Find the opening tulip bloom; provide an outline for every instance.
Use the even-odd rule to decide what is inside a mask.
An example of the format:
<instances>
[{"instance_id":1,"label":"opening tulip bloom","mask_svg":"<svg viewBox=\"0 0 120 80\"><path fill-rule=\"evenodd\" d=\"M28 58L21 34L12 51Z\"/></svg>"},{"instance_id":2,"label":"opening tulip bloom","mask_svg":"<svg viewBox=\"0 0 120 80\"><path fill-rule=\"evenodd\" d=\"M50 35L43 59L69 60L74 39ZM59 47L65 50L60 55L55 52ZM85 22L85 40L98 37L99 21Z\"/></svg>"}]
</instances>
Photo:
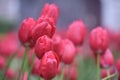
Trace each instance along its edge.
<instances>
[{"instance_id":1,"label":"opening tulip bloom","mask_svg":"<svg viewBox=\"0 0 120 80\"><path fill-rule=\"evenodd\" d=\"M36 41L39 37L40 37L44 35L46 35L51 38L55 32L55 26L52 20L53 19L51 19L48 17L40 17L38 20L36 25L34 26L36 27L33 27L31 32L32 36L32 38L34 41L35 43Z\"/></svg>"},{"instance_id":2,"label":"opening tulip bloom","mask_svg":"<svg viewBox=\"0 0 120 80\"><path fill-rule=\"evenodd\" d=\"M45 4L45 7L44 5L43 9L41 13L41 16L46 16L52 18L55 23L56 23L58 18L59 12L59 11L58 7L54 4L47 4L49 3Z\"/></svg>"},{"instance_id":3,"label":"opening tulip bloom","mask_svg":"<svg viewBox=\"0 0 120 80\"><path fill-rule=\"evenodd\" d=\"M46 79L44 80L50 80L56 76L58 70L59 60L59 59L55 52L51 51L47 52L46 52L42 58L40 63L39 72L42 77Z\"/></svg>"},{"instance_id":4,"label":"opening tulip bloom","mask_svg":"<svg viewBox=\"0 0 120 80\"><path fill-rule=\"evenodd\" d=\"M36 42L35 47L35 51L36 55L40 60L42 57L45 53L46 52L51 50L52 48L52 40L47 36L45 35L39 38L38 39Z\"/></svg>"},{"instance_id":5,"label":"opening tulip bloom","mask_svg":"<svg viewBox=\"0 0 120 80\"><path fill-rule=\"evenodd\" d=\"M23 21L21 25L19 30L18 35L20 41L24 46L28 46L33 47L34 46L34 42L33 42L31 34L31 30L34 26L36 23L36 21L32 18L28 18L24 20Z\"/></svg>"},{"instance_id":6,"label":"opening tulip bloom","mask_svg":"<svg viewBox=\"0 0 120 80\"><path fill-rule=\"evenodd\" d=\"M60 45L59 56L62 61L66 64L71 64L73 61L75 57L76 53L75 54L76 50L76 49L73 43L71 43L73 42L68 39L64 39L64 41L63 39Z\"/></svg>"},{"instance_id":7,"label":"opening tulip bloom","mask_svg":"<svg viewBox=\"0 0 120 80\"><path fill-rule=\"evenodd\" d=\"M106 30L100 27L98 27L94 29L90 32L89 39L90 46L93 51L97 53L102 53L108 48L109 38L108 40L108 35Z\"/></svg>"},{"instance_id":8,"label":"opening tulip bloom","mask_svg":"<svg viewBox=\"0 0 120 80\"><path fill-rule=\"evenodd\" d=\"M75 21L70 25L68 30L67 33L67 37L76 44L78 45L82 44L84 40L85 34L86 30L85 32L86 28L85 30L85 24L81 21L83 20L79 20Z\"/></svg>"}]
</instances>

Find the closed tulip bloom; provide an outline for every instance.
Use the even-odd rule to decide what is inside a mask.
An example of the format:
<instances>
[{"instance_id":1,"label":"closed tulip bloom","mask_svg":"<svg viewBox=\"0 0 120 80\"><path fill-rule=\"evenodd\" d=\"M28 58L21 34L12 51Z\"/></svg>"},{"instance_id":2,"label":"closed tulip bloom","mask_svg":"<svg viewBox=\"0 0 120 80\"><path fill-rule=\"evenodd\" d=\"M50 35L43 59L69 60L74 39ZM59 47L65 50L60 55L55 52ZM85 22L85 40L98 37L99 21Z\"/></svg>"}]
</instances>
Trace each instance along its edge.
<instances>
[{"instance_id":1,"label":"closed tulip bloom","mask_svg":"<svg viewBox=\"0 0 120 80\"><path fill-rule=\"evenodd\" d=\"M39 70L40 75L44 78L46 79L44 80L50 80L56 76L58 70L59 60L59 59L55 52L51 51L49 51L45 53L41 60Z\"/></svg>"},{"instance_id":2,"label":"closed tulip bloom","mask_svg":"<svg viewBox=\"0 0 120 80\"><path fill-rule=\"evenodd\" d=\"M52 39L53 41L52 42L53 46L53 50L57 53L59 53L59 48L62 40L60 35L54 35Z\"/></svg>"},{"instance_id":3,"label":"closed tulip bloom","mask_svg":"<svg viewBox=\"0 0 120 80\"><path fill-rule=\"evenodd\" d=\"M114 65L114 59L111 51L109 50L111 49L107 49L104 53L104 54L100 56L100 64L102 68L106 68L110 67Z\"/></svg>"},{"instance_id":4,"label":"closed tulip bloom","mask_svg":"<svg viewBox=\"0 0 120 80\"><path fill-rule=\"evenodd\" d=\"M51 50L52 48L52 41L48 36L44 35L44 36L38 38L38 39L35 45L35 51L36 55L40 60L42 57L45 53L46 52Z\"/></svg>"},{"instance_id":5,"label":"closed tulip bloom","mask_svg":"<svg viewBox=\"0 0 120 80\"><path fill-rule=\"evenodd\" d=\"M64 39L64 41L63 39L60 45L59 56L64 63L67 64L71 64L73 61L75 57L76 52L75 54L76 50L76 49L73 43L71 43L73 42L68 39Z\"/></svg>"},{"instance_id":6,"label":"closed tulip bloom","mask_svg":"<svg viewBox=\"0 0 120 80\"><path fill-rule=\"evenodd\" d=\"M56 24L59 14L59 10L58 7L54 4L50 4L46 3L42 10L41 16L46 16L52 18Z\"/></svg>"},{"instance_id":7,"label":"closed tulip bloom","mask_svg":"<svg viewBox=\"0 0 120 80\"><path fill-rule=\"evenodd\" d=\"M67 37L77 45L81 45L83 43L85 36L85 32L86 28L85 30L85 25L82 20L76 20L78 21L74 21L69 27L67 33Z\"/></svg>"},{"instance_id":8,"label":"closed tulip bloom","mask_svg":"<svg viewBox=\"0 0 120 80\"><path fill-rule=\"evenodd\" d=\"M98 27L94 29L90 32L89 39L90 46L93 51L97 53L103 53L108 47L108 42L109 44L108 39L109 41L108 36L108 35L106 30L100 27Z\"/></svg>"},{"instance_id":9,"label":"closed tulip bloom","mask_svg":"<svg viewBox=\"0 0 120 80\"><path fill-rule=\"evenodd\" d=\"M18 34L20 42L24 45L27 46L33 47L34 45L34 43L31 36L31 30L34 26L36 23L36 21L32 18L28 18L24 20L23 21L20 27Z\"/></svg>"},{"instance_id":10,"label":"closed tulip bloom","mask_svg":"<svg viewBox=\"0 0 120 80\"><path fill-rule=\"evenodd\" d=\"M54 34L55 32L55 26L53 22L50 18L46 17L40 17L38 20L36 25L34 26L36 27L33 27L31 32L32 36L32 38L34 41L35 43L36 41L39 37L40 37L44 35L46 35L51 38Z\"/></svg>"}]
</instances>

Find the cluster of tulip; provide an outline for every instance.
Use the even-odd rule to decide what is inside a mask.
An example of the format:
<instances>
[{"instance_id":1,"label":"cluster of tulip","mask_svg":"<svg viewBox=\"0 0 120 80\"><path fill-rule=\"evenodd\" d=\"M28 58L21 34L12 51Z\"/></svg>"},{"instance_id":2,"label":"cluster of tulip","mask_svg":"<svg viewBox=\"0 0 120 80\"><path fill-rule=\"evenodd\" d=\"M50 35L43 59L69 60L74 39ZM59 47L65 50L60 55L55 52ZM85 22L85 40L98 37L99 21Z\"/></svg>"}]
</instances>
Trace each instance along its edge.
<instances>
[{"instance_id":1,"label":"cluster of tulip","mask_svg":"<svg viewBox=\"0 0 120 80\"><path fill-rule=\"evenodd\" d=\"M41 80L40 79L50 80L54 79L55 80L78 80L78 79L82 73L79 73L79 64L81 59L83 59L83 61L87 58L83 52L87 51L87 53L92 53L92 55L90 54L86 54L93 58L96 64L96 73L98 74L94 74L95 77L91 80L120 80L120 60L116 61L113 56L112 51L110 48L112 43L111 44L108 42L113 42L112 38L113 39L117 40L116 42L116 43L120 41L120 40L114 39L117 37L113 35L109 37L108 32L107 30L101 27L98 27L89 32L89 37L86 37L87 33L86 27L83 21L79 19L75 21L71 24L70 25L66 31L57 32L56 29L56 25L59 14L59 8L54 4L50 4L46 3L42 10L40 17L36 20L32 18L30 18L24 19L21 25L18 33L18 37L22 45L23 46L18 46L18 40L15 33L10 33L6 35L2 35L0 39L0 80L32 80L31 76L35 75L35 79ZM17 65L14 63L12 64L13 61L16 61L16 58L18 62L16 70L15 68L11 69L10 65ZM83 47L85 42L87 43L87 38L89 42L89 43L85 45L90 46L90 49ZM86 73L84 75L87 77ZM112 48L115 50L113 47Z\"/></svg>"}]
</instances>

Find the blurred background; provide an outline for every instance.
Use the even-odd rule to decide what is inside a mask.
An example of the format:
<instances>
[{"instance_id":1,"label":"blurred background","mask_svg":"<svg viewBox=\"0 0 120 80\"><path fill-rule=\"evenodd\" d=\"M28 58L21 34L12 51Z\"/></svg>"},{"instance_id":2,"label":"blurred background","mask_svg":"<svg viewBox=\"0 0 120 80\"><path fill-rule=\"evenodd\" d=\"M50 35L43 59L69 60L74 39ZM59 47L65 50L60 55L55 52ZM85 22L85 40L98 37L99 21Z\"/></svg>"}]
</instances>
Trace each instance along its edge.
<instances>
[{"instance_id":1,"label":"blurred background","mask_svg":"<svg viewBox=\"0 0 120 80\"><path fill-rule=\"evenodd\" d=\"M39 17L41 9L42 9L45 3L53 3L57 4L60 10L60 14L59 19L57 23L57 27L61 28L65 28L69 26L69 24L73 22L75 20L80 18L81 19L85 22L86 26L91 29L92 28L98 26L103 26L113 31L118 32L120 31L120 21L119 23L120 15L119 17L120 11L120 0L0 0L0 32L4 32L14 30L14 29L16 30L18 29L20 25L22 20L28 17L32 17L36 19Z\"/></svg>"}]
</instances>

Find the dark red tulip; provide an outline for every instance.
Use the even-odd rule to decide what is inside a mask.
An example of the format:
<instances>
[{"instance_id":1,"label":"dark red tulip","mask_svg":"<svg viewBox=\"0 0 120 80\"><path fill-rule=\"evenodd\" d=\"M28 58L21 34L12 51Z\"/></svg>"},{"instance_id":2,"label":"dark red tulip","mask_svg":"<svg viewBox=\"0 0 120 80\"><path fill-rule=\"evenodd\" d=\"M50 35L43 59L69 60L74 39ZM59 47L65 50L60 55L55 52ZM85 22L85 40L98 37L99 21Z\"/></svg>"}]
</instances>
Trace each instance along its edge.
<instances>
[{"instance_id":1,"label":"dark red tulip","mask_svg":"<svg viewBox=\"0 0 120 80\"><path fill-rule=\"evenodd\" d=\"M42 58L40 63L39 72L41 76L47 80L49 80L56 76L58 68L59 63L59 59L55 52L51 51L47 52L46 52Z\"/></svg>"},{"instance_id":2,"label":"dark red tulip","mask_svg":"<svg viewBox=\"0 0 120 80\"><path fill-rule=\"evenodd\" d=\"M34 26L36 27L33 27L31 32L32 36L32 38L34 41L35 43L36 41L39 37L40 37L44 35L46 35L51 38L55 32L55 26L52 20L53 19L51 19L47 17L40 17L38 20L36 25Z\"/></svg>"},{"instance_id":3,"label":"dark red tulip","mask_svg":"<svg viewBox=\"0 0 120 80\"><path fill-rule=\"evenodd\" d=\"M83 43L85 36L85 32L86 28L85 30L85 25L82 20L78 20L76 21L75 21L70 25L68 30L67 33L67 37L77 45L79 45Z\"/></svg>"},{"instance_id":4,"label":"dark red tulip","mask_svg":"<svg viewBox=\"0 0 120 80\"><path fill-rule=\"evenodd\" d=\"M59 56L64 63L67 64L71 64L73 61L75 57L76 52L75 54L76 50L76 49L73 43L71 43L73 42L68 39L64 39L64 41L63 39L60 45Z\"/></svg>"},{"instance_id":5,"label":"dark red tulip","mask_svg":"<svg viewBox=\"0 0 120 80\"><path fill-rule=\"evenodd\" d=\"M97 53L103 53L108 47L108 42L109 44L108 39L109 41L107 31L101 27L98 27L94 29L90 32L89 39L90 46L93 51Z\"/></svg>"},{"instance_id":6,"label":"dark red tulip","mask_svg":"<svg viewBox=\"0 0 120 80\"><path fill-rule=\"evenodd\" d=\"M46 16L52 18L56 24L58 18L59 12L59 11L58 7L54 4L49 4L47 2L43 8L41 15L42 16Z\"/></svg>"},{"instance_id":7,"label":"dark red tulip","mask_svg":"<svg viewBox=\"0 0 120 80\"><path fill-rule=\"evenodd\" d=\"M46 52L52 49L52 40L47 36L45 35L39 38L38 39L35 45L35 51L36 55L39 59L42 58L42 57L45 53Z\"/></svg>"},{"instance_id":8,"label":"dark red tulip","mask_svg":"<svg viewBox=\"0 0 120 80\"><path fill-rule=\"evenodd\" d=\"M23 45L33 47L34 45L34 43L31 36L31 30L34 26L36 23L36 21L32 18L26 18L28 19L24 19L21 25L18 33L19 39Z\"/></svg>"},{"instance_id":9,"label":"dark red tulip","mask_svg":"<svg viewBox=\"0 0 120 80\"><path fill-rule=\"evenodd\" d=\"M104 53L104 55L103 53L100 57L100 63L101 67L106 68L110 67L114 65L114 59L111 51L109 50L111 49L107 49Z\"/></svg>"}]
</instances>

